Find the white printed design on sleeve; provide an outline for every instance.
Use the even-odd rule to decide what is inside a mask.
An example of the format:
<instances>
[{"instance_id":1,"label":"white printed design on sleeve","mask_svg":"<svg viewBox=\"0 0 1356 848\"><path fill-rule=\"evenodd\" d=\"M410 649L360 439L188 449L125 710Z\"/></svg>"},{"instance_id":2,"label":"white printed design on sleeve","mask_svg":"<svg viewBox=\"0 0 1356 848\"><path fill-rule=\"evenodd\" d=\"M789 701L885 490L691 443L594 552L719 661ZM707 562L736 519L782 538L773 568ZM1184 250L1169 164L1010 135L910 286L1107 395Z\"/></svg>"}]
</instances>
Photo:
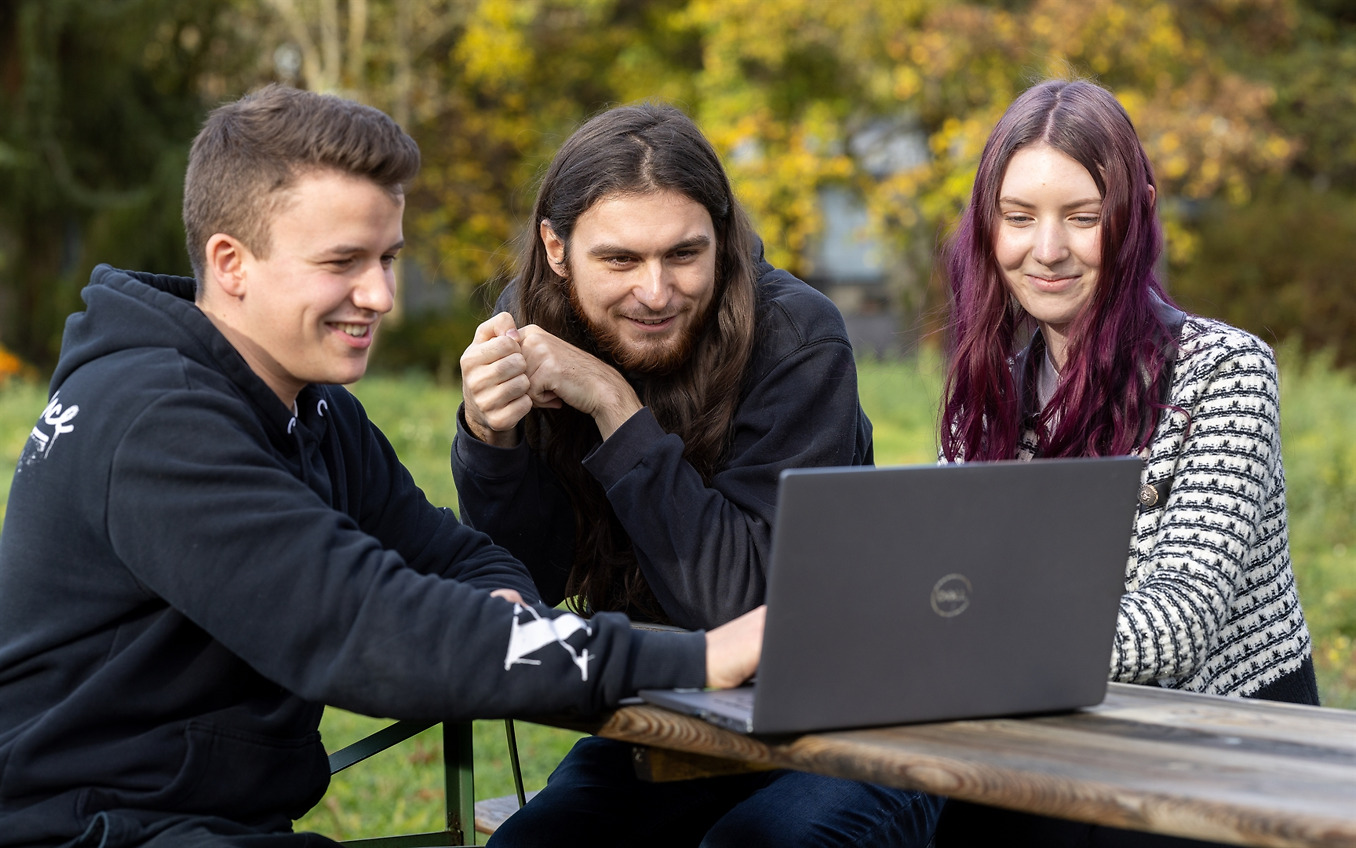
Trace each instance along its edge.
<instances>
[{"instance_id":1,"label":"white printed design on sleeve","mask_svg":"<svg viewBox=\"0 0 1356 848\"><path fill-rule=\"evenodd\" d=\"M550 644L555 643L568 652L580 671L582 680L588 681L588 663L593 657L585 647L577 649L566 641L573 634L582 631L589 637L593 634L587 621L569 612L555 618L547 618L540 615L533 608L515 604L509 643L505 661L506 671L516 664L540 665L540 660L525 658Z\"/></svg>"},{"instance_id":2,"label":"white printed design on sleeve","mask_svg":"<svg viewBox=\"0 0 1356 848\"><path fill-rule=\"evenodd\" d=\"M63 407L59 400L59 390L52 397L31 432L29 441L25 448L23 460L25 464L47 458L61 435L75 431L73 422L79 411L79 405ZM50 433L43 430L45 424L51 428Z\"/></svg>"}]
</instances>

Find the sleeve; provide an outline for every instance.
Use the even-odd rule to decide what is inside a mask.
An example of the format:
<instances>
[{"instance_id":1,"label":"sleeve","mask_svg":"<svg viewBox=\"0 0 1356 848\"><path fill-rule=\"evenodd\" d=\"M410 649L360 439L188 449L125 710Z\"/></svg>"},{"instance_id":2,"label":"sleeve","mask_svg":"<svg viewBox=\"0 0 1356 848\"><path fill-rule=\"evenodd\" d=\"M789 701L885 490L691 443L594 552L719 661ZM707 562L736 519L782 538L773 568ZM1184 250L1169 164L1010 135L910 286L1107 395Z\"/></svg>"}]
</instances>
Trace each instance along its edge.
<instances>
[{"instance_id":1,"label":"sleeve","mask_svg":"<svg viewBox=\"0 0 1356 848\"><path fill-rule=\"evenodd\" d=\"M303 698L369 714L401 718L468 718L550 711L593 712L646 685L700 685L704 680L704 637L700 634L637 634L621 616L599 616L587 622L540 607L522 607L490 596L483 588L436 573L421 573L277 463L267 442L239 403L225 396L188 391L170 393L137 416L114 450L106 498L110 541L117 555L146 589L148 602L169 604L270 680ZM453 522L440 521L420 539L427 556L447 559L450 573L493 584L498 569L515 570L510 557L479 533Z\"/></svg>"},{"instance_id":2,"label":"sleeve","mask_svg":"<svg viewBox=\"0 0 1356 848\"><path fill-rule=\"evenodd\" d=\"M537 589L525 567L506 550L491 546L488 537L461 524L451 510L431 505L382 433L364 415L360 404L345 393L332 407L337 411L336 418L347 413L349 417L336 425L357 435L341 441L354 444L348 451L338 451L331 461L342 466L335 476L345 480L346 498L360 528L400 555L405 564L419 572L434 574L485 589L509 588L517 590L527 601L538 601ZM352 474L349 467L356 467L360 473Z\"/></svg>"},{"instance_id":3,"label":"sleeve","mask_svg":"<svg viewBox=\"0 0 1356 848\"><path fill-rule=\"evenodd\" d=\"M585 459L585 466L603 486L614 509L633 542L641 569L657 598L674 623L687 628L708 628L729 620L764 601L779 472L792 467L847 465L870 463L869 424L860 409L853 352L844 337L803 342L770 366L754 383L736 412L733 443L728 461L708 484L684 458L681 438L664 431L647 408L639 411Z\"/></svg>"},{"instance_id":4,"label":"sleeve","mask_svg":"<svg viewBox=\"0 0 1356 848\"><path fill-rule=\"evenodd\" d=\"M574 535L574 511L569 499L542 458L521 442L512 448L501 448L486 444L470 434L465 422L463 405L458 409L456 430L451 451L451 465L462 521L486 533L527 567L543 602L554 607L566 600L566 586L573 561ZM508 284L497 299L491 314L513 310L517 282Z\"/></svg>"},{"instance_id":5,"label":"sleeve","mask_svg":"<svg viewBox=\"0 0 1356 848\"><path fill-rule=\"evenodd\" d=\"M1155 533L1136 543L1129 569L1129 590L1122 596L1113 649L1111 679L1140 682L1185 676L1202 666L1217 643L1239 592L1244 587L1248 559L1269 517L1266 508L1283 485L1277 370L1272 352L1250 336L1250 344L1202 358L1182 375L1183 387L1199 387L1199 392L1174 392L1172 409L1166 411L1157 436L1177 452L1169 458L1174 480ZM1151 467L1161 459L1151 448Z\"/></svg>"},{"instance_id":6,"label":"sleeve","mask_svg":"<svg viewBox=\"0 0 1356 848\"><path fill-rule=\"evenodd\" d=\"M499 448L480 441L466 431L463 415L459 409L451 461L463 521L487 534L528 567L542 601L555 607L565 599L565 587L573 561L574 515L572 506L544 461L521 442L513 448Z\"/></svg>"}]
</instances>

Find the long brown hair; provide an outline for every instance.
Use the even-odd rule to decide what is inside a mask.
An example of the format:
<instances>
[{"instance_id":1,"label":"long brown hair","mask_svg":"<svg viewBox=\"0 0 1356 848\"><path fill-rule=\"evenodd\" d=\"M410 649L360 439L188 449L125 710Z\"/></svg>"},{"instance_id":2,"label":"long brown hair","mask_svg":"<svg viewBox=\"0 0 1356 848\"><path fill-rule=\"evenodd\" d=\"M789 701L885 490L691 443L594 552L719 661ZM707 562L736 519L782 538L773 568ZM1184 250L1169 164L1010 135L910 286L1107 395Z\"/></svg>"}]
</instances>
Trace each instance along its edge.
<instances>
[{"instance_id":1,"label":"long brown hair","mask_svg":"<svg viewBox=\"0 0 1356 848\"><path fill-rule=\"evenodd\" d=\"M627 374L663 428L683 438L686 459L708 483L730 451L732 426L753 344L755 298L754 237L748 219L736 200L718 156L696 125L676 107L658 104L640 104L609 109L586 122L562 146L543 177L517 263L515 317L521 325L532 323L609 363L570 302L570 281L553 272L539 233L543 219L568 246L578 217L606 197L674 191L705 207L714 224L717 251L713 302L688 359L668 374ZM573 566L566 586L572 605L583 611L623 610L658 622L668 619L640 572L633 546L597 481L583 468L582 458L602 440L592 418L566 406L559 410L535 409L525 419L525 438L532 449L542 452L573 503L576 527Z\"/></svg>"},{"instance_id":2,"label":"long brown hair","mask_svg":"<svg viewBox=\"0 0 1356 848\"><path fill-rule=\"evenodd\" d=\"M998 460L1015 458L1025 410L1008 363L1032 320L1008 292L993 252L1000 189L1008 166L1017 151L1036 144L1050 145L1086 168L1104 199L1100 271L1097 289L1075 323L1061 385L1039 420L1040 453L1045 456L1113 455L1134 452L1152 432L1161 411L1158 400L1170 379L1175 339L1154 304L1171 304L1154 271L1163 241L1155 210L1153 170L1127 113L1110 92L1088 81L1047 80L1027 90L1010 105L992 132L982 154L969 204L945 253L951 291L950 363L940 419L940 443L946 459Z\"/></svg>"}]
</instances>

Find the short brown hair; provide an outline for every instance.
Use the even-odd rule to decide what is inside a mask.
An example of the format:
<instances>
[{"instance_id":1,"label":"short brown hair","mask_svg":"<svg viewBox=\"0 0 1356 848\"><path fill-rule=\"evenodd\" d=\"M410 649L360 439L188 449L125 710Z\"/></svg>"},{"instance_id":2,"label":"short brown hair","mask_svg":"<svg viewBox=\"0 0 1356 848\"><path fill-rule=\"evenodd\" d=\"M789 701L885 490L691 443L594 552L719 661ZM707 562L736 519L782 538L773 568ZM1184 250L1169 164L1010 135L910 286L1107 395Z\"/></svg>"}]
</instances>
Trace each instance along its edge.
<instances>
[{"instance_id":1,"label":"short brown hair","mask_svg":"<svg viewBox=\"0 0 1356 848\"><path fill-rule=\"evenodd\" d=\"M389 116L377 109L345 99L274 84L212 111L191 147L184 188L183 215L187 247L196 278L203 281L206 241L217 232L237 237L253 254L263 257L268 255L271 223L285 192L304 174L317 170L333 170L370 180L397 196L419 171L420 157L417 145Z\"/></svg>"}]
</instances>

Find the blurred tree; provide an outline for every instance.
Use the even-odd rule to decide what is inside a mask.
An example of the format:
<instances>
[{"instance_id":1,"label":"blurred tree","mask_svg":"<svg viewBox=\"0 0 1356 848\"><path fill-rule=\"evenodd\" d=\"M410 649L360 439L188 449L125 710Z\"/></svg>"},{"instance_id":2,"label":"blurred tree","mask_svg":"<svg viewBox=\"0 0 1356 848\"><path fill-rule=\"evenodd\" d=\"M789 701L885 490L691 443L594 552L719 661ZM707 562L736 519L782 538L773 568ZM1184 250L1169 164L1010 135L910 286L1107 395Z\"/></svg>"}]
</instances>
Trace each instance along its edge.
<instances>
[{"instance_id":1,"label":"blurred tree","mask_svg":"<svg viewBox=\"0 0 1356 848\"><path fill-rule=\"evenodd\" d=\"M71 0L11 0L0 5L0 166L0 339L19 355L46 368L53 360L65 315L79 307L78 294L94 261L177 272L187 270L179 213L186 138L191 138L202 116L211 82L231 73L242 55L225 33L226 0L105 0L96 4Z\"/></svg>"},{"instance_id":2,"label":"blurred tree","mask_svg":"<svg viewBox=\"0 0 1356 848\"><path fill-rule=\"evenodd\" d=\"M775 263L809 276L825 188L849 193L868 209L871 230L890 247L889 267L914 266L898 278L900 300L927 309L931 250L966 198L981 145L1004 106L1035 78L1051 74L1089 75L1115 90L1135 120L1161 180L1174 270L1202 248L1193 211L1220 200L1236 208L1287 172L1338 190L1356 171L1350 98L1337 69L1356 64L1344 5L1324 0L988 0L414 0L13 0L0 6L0 95L7 119L0 129L0 286L3 340L22 352L49 351L91 258L175 270L186 267L178 242L177 196L185 148L209 99L236 96L266 78L346 94L389 111L419 140L426 165L409 198L407 255L426 295L410 307L409 353L393 360L455 369L456 356L501 280L539 174L556 147L582 120L610 105L651 97L676 103L695 117L719 149Z\"/></svg>"},{"instance_id":3,"label":"blurred tree","mask_svg":"<svg viewBox=\"0 0 1356 848\"><path fill-rule=\"evenodd\" d=\"M869 208L876 233L921 268L900 277L901 299L924 306L930 256L939 229L954 218L968 190L980 148L999 112L1036 76L1070 72L1094 76L1117 91L1136 120L1162 176L1166 195L1177 198L1246 197L1253 177L1285 168L1296 147L1268 115L1273 89L1232 71L1216 43L1238 21L1248 22L1252 47L1293 29L1292 0L1208 0L1180 6L1147 0L1040 0L1005 3L960 3L948 0L665 0L476 0L445 34L445 60L416 65L437 91L412 126L430 162L411 201L414 243L436 247L438 270L466 290L496 274L530 196L532 179L570 129L603 106L652 96L678 103L698 120L725 158L740 197L748 205L773 261L803 275L813 272L810 248L822 228L820 195L826 187L847 188ZM1174 248L1190 251L1189 231L1173 218Z\"/></svg>"},{"instance_id":4,"label":"blurred tree","mask_svg":"<svg viewBox=\"0 0 1356 848\"><path fill-rule=\"evenodd\" d=\"M1174 293L1187 307L1231 321L1272 341L1295 336L1307 350L1330 349L1339 364L1356 364L1356 248L1356 90L1349 84L1356 72L1356 15L1348 5L1322 0L1313 0L1290 8L1292 25L1261 35L1261 44L1230 44L1235 62L1248 63L1274 86L1275 98L1269 109L1277 125L1297 142L1293 160L1286 172L1256 181L1249 203L1237 204L1216 199L1201 205L1196 226L1198 248L1173 279Z\"/></svg>"},{"instance_id":5,"label":"blurred tree","mask_svg":"<svg viewBox=\"0 0 1356 848\"><path fill-rule=\"evenodd\" d=\"M1306 351L1328 350L1339 365L1356 365L1356 288L1351 269L1356 266L1356 195L1344 190L1315 191L1301 180L1285 179L1258 190L1253 203L1240 207L1215 202L1204 207L1196 224L1199 229L1198 250L1171 283L1174 295L1187 309L1219 318L1253 332L1272 344L1294 336Z\"/></svg>"},{"instance_id":6,"label":"blurred tree","mask_svg":"<svg viewBox=\"0 0 1356 848\"><path fill-rule=\"evenodd\" d=\"M732 173L776 260L803 275L812 272L805 248L820 230L818 194L826 185L846 186L868 207L876 234L894 247L896 262L918 262L916 273L896 275L899 301L927 313L932 247L966 200L983 141L1008 102L1035 79L1050 75L1091 76L1115 91L1136 122L1169 198L1195 200L1219 196L1246 197L1254 176L1285 169L1296 147L1268 114L1273 89L1232 69L1217 45L1239 20L1249 23L1250 46L1263 45L1265 35L1294 29L1291 0L1204 0L1186 5L1145 0L1043 0L973 3L938 0L848 0L828 5L810 0L692 0L677 19L700 41L702 61L693 71L694 113L730 159ZM1169 215L1173 246L1187 256L1192 242L1179 217Z\"/></svg>"}]
</instances>

